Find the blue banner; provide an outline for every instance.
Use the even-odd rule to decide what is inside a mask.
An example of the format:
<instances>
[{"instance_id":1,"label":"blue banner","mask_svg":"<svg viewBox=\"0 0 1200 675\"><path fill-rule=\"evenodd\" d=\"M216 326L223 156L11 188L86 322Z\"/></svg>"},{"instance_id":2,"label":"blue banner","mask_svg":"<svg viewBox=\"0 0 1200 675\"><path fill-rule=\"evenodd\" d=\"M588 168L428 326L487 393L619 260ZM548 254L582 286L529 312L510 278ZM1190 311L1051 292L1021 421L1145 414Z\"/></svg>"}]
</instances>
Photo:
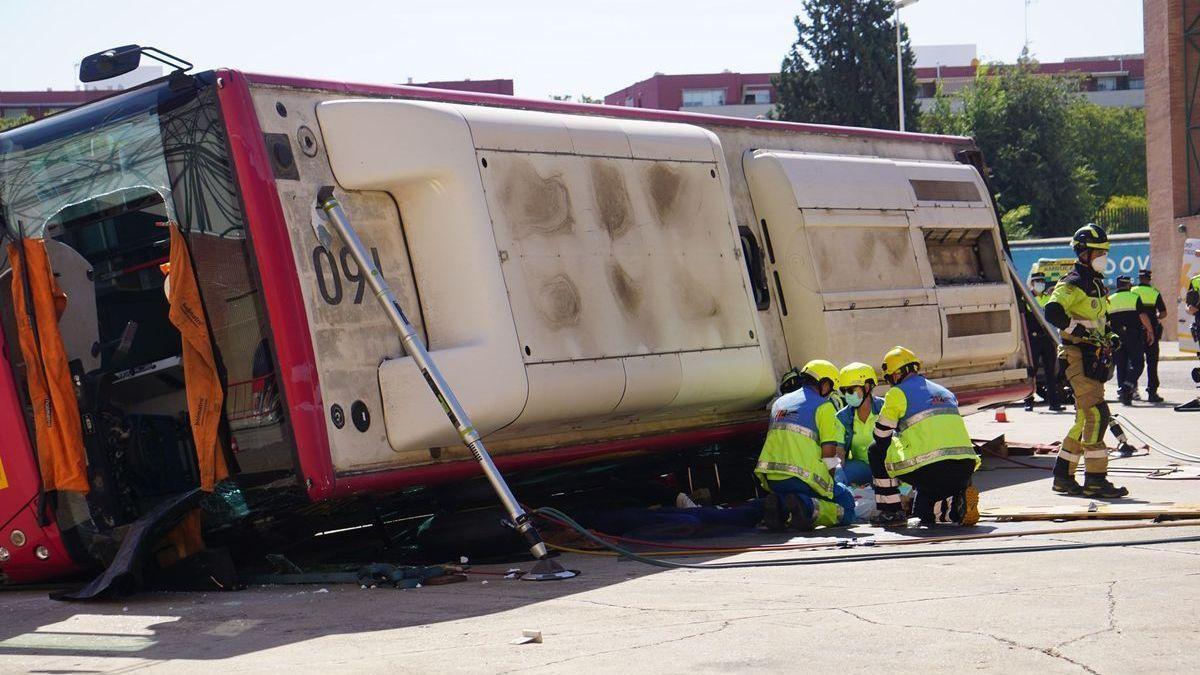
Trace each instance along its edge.
<instances>
[{"instance_id":1,"label":"blue banner","mask_svg":"<svg viewBox=\"0 0 1200 675\"><path fill-rule=\"evenodd\" d=\"M1119 275L1129 275L1136 285L1138 271L1150 267L1150 250L1148 233L1138 235L1117 235L1112 238L1106 280L1110 288L1115 287L1115 278ZM1075 255L1071 248L1069 240L1056 239L1054 240L1030 240L1010 242L1014 263L1020 275L1020 280L1026 283L1033 264L1040 259L1074 259Z\"/></svg>"}]
</instances>

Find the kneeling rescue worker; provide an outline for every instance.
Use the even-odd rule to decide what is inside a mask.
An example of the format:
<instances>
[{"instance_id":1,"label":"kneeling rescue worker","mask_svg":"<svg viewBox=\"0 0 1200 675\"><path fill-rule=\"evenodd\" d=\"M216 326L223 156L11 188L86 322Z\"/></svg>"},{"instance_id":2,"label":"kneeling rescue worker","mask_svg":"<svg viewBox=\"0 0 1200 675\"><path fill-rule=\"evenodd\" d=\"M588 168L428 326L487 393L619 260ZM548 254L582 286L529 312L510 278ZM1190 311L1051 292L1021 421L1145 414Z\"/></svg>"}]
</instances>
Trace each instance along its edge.
<instances>
[{"instance_id":1,"label":"kneeling rescue worker","mask_svg":"<svg viewBox=\"0 0 1200 675\"><path fill-rule=\"evenodd\" d=\"M950 523L972 526L979 521L978 490L972 484L972 475L981 463L959 411L956 397L948 389L923 377L919 358L909 349L897 345L884 356L883 376L892 386L886 395L873 432L875 438L869 453L877 511L871 519L872 525L903 526L908 522L900 501L900 479L912 485L916 492L913 502L913 513L923 524Z\"/></svg>"},{"instance_id":2,"label":"kneeling rescue worker","mask_svg":"<svg viewBox=\"0 0 1200 675\"><path fill-rule=\"evenodd\" d=\"M796 531L807 531L816 526L845 525L854 521L854 497L847 487L834 482L830 467L836 465L845 434L836 418L836 410L828 398L838 380L839 370L828 360L812 360L799 370L799 388L781 396L772 404L770 426L754 472L763 486L770 493L764 503L764 520L769 529L778 530L787 525Z\"/></svg>"},{"instance_id":3,"label":"kneeling rescue worker","mask_svg":"<svg viewBox=\"0 0 1200 675\"><path fill-rule=\"evenodd\" d=\"M838 411L837 417L845 432L844 448L846 453L844 464L835 475L839 483L858 486L871 484L872 476L868 459L869 449L873 441L873 432L876 421L883 404L883 399L872 394L879 378L874 368L866 363L854 362L843 367L840 372L839 385L846 405Z\"/></svg>"},{"instance_id":4,"label":"kneeling rescue worker","mask_svg":"<svg viewBox=\"0 0 1200 675\"><path fill-rule=\"evenodd\" d=\"M1088 224L1076 231L1073 237L1073 248L1078 258L1072 270L1060 279L1045 308L1045 319L1061 331L1062 343L1059 356L1066 361L1066 376L1074 394L1076 413L1075 422L1064 439L1055 464L1052 490L1057 493L1110 499L1127 496L1129 490L1114 485L1107 480L1108 451L1102 439L1112 417L1104 397L1104 383L1111 375L1113 335L1107 331L1107 299L1103 279L1110 244L1103 228L1094 224ZM1085 483L1080 487L1074 476L1081 457L1085 462Z\"/></svg>"}]
</instances>

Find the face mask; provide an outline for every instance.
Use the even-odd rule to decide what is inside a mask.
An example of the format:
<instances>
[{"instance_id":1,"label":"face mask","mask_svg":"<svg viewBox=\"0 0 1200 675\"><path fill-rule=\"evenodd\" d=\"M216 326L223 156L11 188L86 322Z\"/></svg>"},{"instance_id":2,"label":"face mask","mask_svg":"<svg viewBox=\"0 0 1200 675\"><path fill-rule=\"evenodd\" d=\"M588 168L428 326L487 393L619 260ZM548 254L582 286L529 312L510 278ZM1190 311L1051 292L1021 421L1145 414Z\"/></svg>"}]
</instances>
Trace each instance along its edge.
<instances>
[{"instance_id":1,"label":"face mask","mask_svg":"<svg viewBox=\"0 0 1200 675\"><path fill-rule=\"evenodd\" d=\"M1102 255L1093 259L1091 263L1092 268L1098 273L1104 274L1108 261L1108 255Z\"/></svg>"},{"instance_id":2,"label":"face mask","mask_svg":"<svg viewBox=\"0 0 1200 675\"><path fill-rule=\"evenodd\" d=\"M1045 284L1040 282L1036 282L1031 286L1035 292L1042 293L1045 289Z\"/></svg>"},{"instance_id":3,"label":"face mask","mask_svg":"<svg viewBox=\"0 0 1200 675\"><path fill-rule=\"evenodd\" d=\"M846 404L853 408L859 407L863 402L863 396L859 392L843 393Z\"/></svg>"}]
</instances>

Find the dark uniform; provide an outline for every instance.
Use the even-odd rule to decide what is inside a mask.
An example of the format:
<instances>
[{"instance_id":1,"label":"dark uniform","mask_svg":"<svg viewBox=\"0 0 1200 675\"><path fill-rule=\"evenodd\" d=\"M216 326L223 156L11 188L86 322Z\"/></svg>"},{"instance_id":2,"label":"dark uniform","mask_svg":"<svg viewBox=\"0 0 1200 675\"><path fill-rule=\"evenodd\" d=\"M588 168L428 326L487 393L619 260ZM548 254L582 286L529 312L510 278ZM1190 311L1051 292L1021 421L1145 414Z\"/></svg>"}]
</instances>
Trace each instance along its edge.
<instances>
[{"instance_id":1,"label":"dark uniform","mask_svg":"<svg viewBox=\"0 0 1200 675\"><path fill-rule=\"evenodd\" d=\"M1188 307L1200 309L1200 273L1189 280L1185 297L1185 303ZM1200 312L1197 312L1194 316L1191 328L1191 334L1195 342L1200 343Z\"/></svg>"},{"instance_id":2,"label":"dark uniform","mask_svg":"<svg viewBox=\"0 0 1200 675\"><path fill-rule=\"evenodd\" d=\"M1143 324L1144 305L1140 296L1131 289L1131 279L1127 276L1118 276L1117 281L1117 291L1108 296L1108 319L1111 330L1116 333L1120 340L1119 346L1115 351L1115 356L1119 398L1122 404L1129 405L1144 367L1146 340Z\"/></svg>"},{"instance_id":3,"label":"dark uniform","mask_svg":"<svg viewBox=\"0 0 1200 675\"><path fill-rule=\"evenodd\" d=\"M1057 365L1057 345L1053 337L1047 334L1038 320L1029 321L1029 332L1033 373L1036 382L1037 372L1041 372L1045 383L1044 397L1051 410L1056 411L1062 410L1059 400L1059 393ZM1045 305L1049 302L1050 294L1046 291L1044 274L1039 272L1031 275L1029 284L1038 306L1030 308L1031 311L1041 313ZM1033 410L1033 393L1025 401L1026 410ZM1036 288L1040 285L1041 289Z\"/></svg>"},{"instance_id":4,"label":"dark uniform","mask_svg":"<svg viewBox=\"0 0 1200 675\"><path fill-rule=\"evenodd\" d=\"M1185 303L1190 312L1194 312L1190 330L1193 340L1200 345L1200 273L1189 279L1186 288ZM1200 367L1194 367L1191 374L1193 381L1200 383ZM1200 404L1200 399L1196 399L1192 404ZM1196 354L1200 359L1200 351Z\"/></svg>"},{"instance_id":5,"label":"dark uniform","mask_svg":"<svg viewBox=\"0 0 1200 675\"><path fill-rule=\"evenodd\" d=\"M1166 315L1166 307L1161 292L1151 284L1152 276L1151 270L1144 269L1139 272L1139 283L1132 287L1133 292L1137 293L1144 305L1143 312L1150 323L1154 334L1154 342L1145 349L1145 367L1147 375L1147 401L1155 403L1162 402L1162 398L1157 393L1159 385L1158 366L1160 351L1160 343L1163 333L1163 325L1160 319Z\"/></svg>"}]
</instances>

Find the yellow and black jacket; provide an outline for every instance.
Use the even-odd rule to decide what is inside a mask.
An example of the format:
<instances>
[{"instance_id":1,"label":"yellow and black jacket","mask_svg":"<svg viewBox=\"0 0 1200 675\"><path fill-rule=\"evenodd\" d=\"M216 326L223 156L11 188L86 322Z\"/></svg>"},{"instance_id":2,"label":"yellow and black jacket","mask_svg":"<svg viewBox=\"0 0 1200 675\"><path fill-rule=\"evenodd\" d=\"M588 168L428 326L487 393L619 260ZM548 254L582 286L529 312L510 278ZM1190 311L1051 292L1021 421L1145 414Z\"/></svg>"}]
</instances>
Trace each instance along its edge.
<instances>
[{"instance_id":1,"label":"yellow and black jacket","mask_svg":"<svg viewBox=\"0 0 1200 675\"><path fill-rule=\"evenodd\" d=\"M1089 266L1077 262L1071 271L1058 281L1045 307L1045 319L1060 330L1064 343L1102 345L1107 343L1107 324L1108 308L1107 295L1102 276L1097 273Z\"/></svg>"}]
</instances>

